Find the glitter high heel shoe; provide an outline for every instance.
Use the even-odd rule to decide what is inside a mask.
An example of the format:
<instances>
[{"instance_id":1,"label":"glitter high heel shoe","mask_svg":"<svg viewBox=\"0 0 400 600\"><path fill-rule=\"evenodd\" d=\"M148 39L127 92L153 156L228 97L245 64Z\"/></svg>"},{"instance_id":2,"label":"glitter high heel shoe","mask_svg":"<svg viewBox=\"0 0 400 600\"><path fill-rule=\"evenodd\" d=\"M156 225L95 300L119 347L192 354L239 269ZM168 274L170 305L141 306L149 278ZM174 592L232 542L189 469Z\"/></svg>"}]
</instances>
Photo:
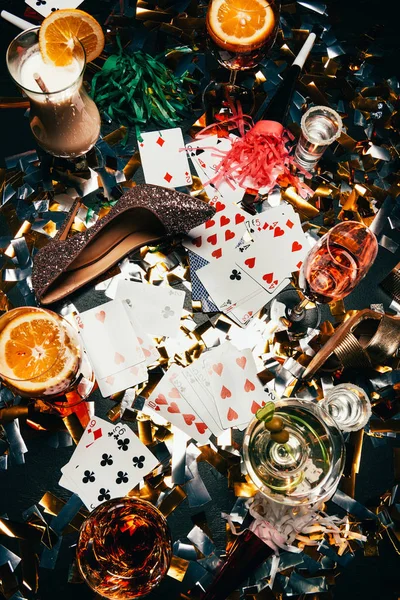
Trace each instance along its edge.
<instances>
[{"instance_id":1,"label":"glitter high heel shoe","mask_svg":"<svg viewBox=\"0 0 400 600\"><path fill-rule=\"evenodd\" d=\"M367 309L363 309L341 324L329 340L317 353L311 361L302 375L302 379L308 379L314 375L318 369L331 370L350 367L357 368L370 368L382 364L396 352L400 345L400 317L392 316Z\"/></svg>"},{"instance_id":2,"label":"glitter high heel shoe","mask_svg":"<svg viewBox=\"0 0 400 600\"><path fill-rule=\"evenodd\" d=\"M186 194L154 185L142 184L124 193L108 214L86 231L66 238L80 206L79 201L74 203L67 218L55 238L39 251L34 258L32 277L32 282L38 301L44 306L64 298L103 273L133 251L145 245L155 245L167 236L187 232L211 218L215 212L214 208L202 201L192 198Z\"/></svg>"}]
</instances>

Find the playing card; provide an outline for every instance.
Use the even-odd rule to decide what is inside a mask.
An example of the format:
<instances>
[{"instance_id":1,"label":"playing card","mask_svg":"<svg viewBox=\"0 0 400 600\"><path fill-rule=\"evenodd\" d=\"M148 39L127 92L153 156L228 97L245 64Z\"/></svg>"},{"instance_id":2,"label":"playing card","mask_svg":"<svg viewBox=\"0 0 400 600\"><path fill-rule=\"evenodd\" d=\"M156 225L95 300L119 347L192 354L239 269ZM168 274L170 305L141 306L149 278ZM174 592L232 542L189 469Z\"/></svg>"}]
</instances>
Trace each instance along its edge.
<instances>
[{"instance_id":1,"label":"playing card","mask_svg":"<svg viewBox=\"0 0 400 600\"><path fill-rule=\"evenodd\" d=\"M126 311L129 319L132 325L137 336L138 341L143 352L145 359L145 363L147 366L151 365L159 359L160 355L150 336L146 333L139 320L135 316L134 312L130 308L126 301L123 301L123 304Z\"/></svg>"},{"instance_id":2,"label":"playing card","mask_svg":"<svg viewBox=\"0 0 400 600\"><path fill-rule=\"evenodd\" d=\"M242 269L270 293L274 293L278 286L295 271L300 269L309 247L298 217L290 207L281 208L277 207L264 212L246 222L246 229L249 234L254 237L254 242L249 244L236 261L238 266Z\"/></svg>"},{"instance_id":3,"label":"playing card","mask_svg":"<svg viewBox=\"0 0 400 600\"><path fill-rule=\"evenodd\" d=\"M203 312L217 312L218 308L212 301L207 290L197 276L197 271L208 264L210 264L205 259L188 250L192 289L192 300L201 300Z\"/></svg>"},{"instance_id":4,"label":"playing card","mask_svg":"<svg viewBox=\"0 0 400 600\"><path fill-rule=\"evenodd\" d=\"M97 379L98 386L103 397L107 397L111 395L132 387L148 380L148 374L146 362L142 362L112 375L109 375L105 378L101 379Z\"/></svg>"},{"instance_id":5,"label":"playing card","mask_svg":"<svg viewBox=\"0 0 400 600\"><path fill-rule=\"evenodd\" d=\"M134 319L139 322L142 328L147 333L159 337L165 336L176 337L179 332L180 320L182 312L185 295L184 291L176 290L169 286L157 286L124 280L119 280L116 295L120 300L125 300Z\"/></svg>"},{"instance_id":6,"label":"playing card","mask_svg":"<svg viewBox=\"0 0 400 600\"><path fill-rule=\"evenodd\" d=\"M235 264L235 260L238 254L234 251L230 250L220 261L214 261L197 271L197 276L205 288L220 311L228 314L233 311L236 313L235 309L257 296L258 300L253 305L257 307L255 313L269 300L268 295L260 285ZM254 314L247 303L246 308L239 320L243 323L247 323Z\"/></svg>"},{"instance_id":7,"label":"playing card","mask_svg":"<svg viewBox=\"0 0 400 600\"><path fill-rule=\"evenodd\" d=\"M219 420L215 420L208 408L207 403L203 403L203 398L206 393L203 386L196 376L198 369L195 371L189 367L180 370L173 379L174 384L180 393L190 405L197 413L202 420L206 423L213 434L217 437L224 431Z\"/></svg>"},{"instance_id":8,"label":"playing card","mask_svg":"<svg viewBox=\"0 0 400 600\"><path fill-rule=\"evenodd\" d=\"M242 427L247 425L261 407L270 399L271 394L265 392L257 376L257 372L251 350L247 349L240 351L228 342L220 346L220 347L206 358L210 374L212 388L218 412L224 428L235 426Z\"/></svg>"},{"instance_id":9,"label":"playing card","mask_svg":"<svg viewBox=\"0 0 400 600\"><path fill-rule=\"evenodd\" d=\"M242 200L245 190L237 185L231 178L229 183L223 179L220 182L211 184L209 182L214 178L218 171L218 166L224 156L224 152L228 152L231 148L232 144L232 140L227 138L219 138L215 135L203 139L186 145L189 156L203 185L205 185L209 188L206 192L212 202L220 200L220 195L224 199L230 202L238 203Z\"/></svg>"},{"instance_id":10,"label":"playing card","mask_svg":"<svg viewBox=\"0 0 400 600\"><path fill-rule=\"evenodd\" d=\"M144 406L150 408L187 434L201 444L206 444L210 438L211 432L207 425L185 399L179 391L173 381L179 373L181 369L178 365L173 364L161 380L152 393L146 400Z\"/></svg>"},{"instance_id":11,"label":"playing card","mask_svg":"<svg viewBox=\"0 0 400 600\"><path fill-rule=\"evenodd\" d=\"M64 9L68 8L72 9L76 8L81 4L83 0L25 0L26 4L32 8L44 17L46 17L50 14L60 9Z\"/></svg>"},{"instance_id":12,"label":"playing card","mask_svg":"<svg viewBox=\"0 0 400 600\"><path fill-rule=\"evenodd\" d=\"M186 248L199 255L208 261L218 260L222 258L229 248L234 248L246 231L244 223L248 217L248 213L237 207L233 204L226 201L222 202L218 201L215 205L216 212L214 216L203 224L192 229L183 243Z\"/></svg>"},{"instance_id":13,"label":"playing card","mask_svg":"<svg viewBox=\"0 0 400 600\"><path fill-rule=\"evenodd\" d=\"M163 130L150 132L141 134L142 139L139 143L139 150L146 183L172 188L190 185L192 181L188 160L184 147L182 132L181 128L173 128Z\"/></svg>"},{"instance_id":14,"label":"playing card","mask_svg":"<svg viewBox=\"0 0 400 600\"><path fill-rule=\"evenodd\" d=\"M60 481L60 485L73 486L72 491L78 493L88 509L92 509L102 502L114 498L124 496L142 480L144 476L152 471L158 463L157 459L137 437L126 424L113 425L103 421L103 428L106 433L97 444L75 459L75 453L63 473L63 477Z\"/></svg>"},{"instance_id":15,"label":"playing card","mask_svg":"<svg viewBox=\"0 0 400 600\"><path fill-rule=\"evenodd\" d=\"M145 357L121 301L117 299L79 314L78 324L81 335L97 379L100 380L125 370L144 361Z\"/></svg>"}]
</instances>

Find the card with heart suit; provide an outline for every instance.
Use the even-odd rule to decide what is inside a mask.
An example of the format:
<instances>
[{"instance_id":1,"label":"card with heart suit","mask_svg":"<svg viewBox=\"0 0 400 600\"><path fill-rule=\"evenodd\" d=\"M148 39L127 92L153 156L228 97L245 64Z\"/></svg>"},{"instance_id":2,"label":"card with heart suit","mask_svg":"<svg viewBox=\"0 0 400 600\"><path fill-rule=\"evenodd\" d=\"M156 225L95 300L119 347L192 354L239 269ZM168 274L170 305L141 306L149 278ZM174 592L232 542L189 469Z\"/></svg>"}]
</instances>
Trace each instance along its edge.
<instances>
[{"instance_id":1,"label":"card with heart suit","mask_svg":"<svg viewBox=\"0 0 400 600\"><path fill-rule=\"evenodd\" d=\"M220 200L220 195L224 199L230 202L238 203L242 200L245 190L237 185L232 179L229 184L223 180L217 184L209 184L210 180L216 175L218 166L223 157L222 151L230 151L232 144L232 140L227 138L219 138L215 135L187 144L186 147L188 154L203 185L207 187L206 192L212 202Z\"/></svg>"},{"instance_id":2,"label":"card with heart suit","mask_svg":"<svg viewBox=\"0 0 400 600\"><path fill-rule=\"evenodd\" d=\"M158 465L158 461L154 456L132 431L129 427L122 423L114 425L96 417L91 420L82 437L69 463L63 467L59 484L78 494L87 507L91 510L106 500L124 496Z\"/></svg>"},{"instance_id":3,"label":"card with heart suit","mask_svg":"<svg viewBox=\"0 0 400 600\"><path fill-rule=\"evenodd\" d=\"M205 363L209 369L214 398L222 424L225 428L234 426L243 427L247 425L257 412L271 397L264 390L257 376L256 366L250 349L239 351L231 343L227 342L205 356Z\"/></svg>"},{"instance_id":4,"label":"card with heart suit","mask_svg":"<svg viewBox=\"0 0 400 600\"><path fill-rule=\"evenodd\" d=\"M270 300L270 295L260 284L249 276L244 270L239 268L235 263L237 255L236 251L231 251L227 256L216 263L210 263L197 271L197 276L221 312L230 315L234 315L239 322L244 325Z\"/></svg>"},{"instance_id":5,"label":"card with heart suit","mask_svg":"<svg viewBox=\"0 0 400 600\"><path fill-rule=\"evenodd\" d=\"M181 394L174 382L174 378L180 374L180 366L173 364L169 369L167 373L161 380L152 393L146 400L144 406L151 409L201 444L206 444L210 437L211 431L207 425Z\"/></svg>"},{"instance_id":6,"label":"card with heart suit","mask_svg":"<svg viewBox=\"0 0 400 600\"><path fill-rule=\"evenodd\" d=\"M79 329L97 379L103 379L134 366L145 361L144 355L121 301L117 299L79 314Z\"/></svg>"},{"instance_id":7,"label":"card with heart suit","mask_svg":"<svg viewBox=\"0 0 400 600\"><path fill-rule=\"evenodd\" d=\"M150 336L146 333L141 324L127 303L123 300L123 304L133 328L137 336L138 341L143 352L145 358L145 362L146 366L152 365L154 363L160 358L160 355Z\"/></svg>"},{"instance_id":8,"label":"card with heart suit","mask_svg":"<svg viewBox=\"0 0 400 600\"><path fill-rule=\"evenodd\" d=\"M216 212L214 216L203 224L191 230L183 243L186 248L199 255L208 261L220 260L230 248L234 248L246 231L244 222L249 217L248 213L237 207L233 204L226 201L222 202L218 201L215 205Z\"/></svg>"},{"instance_id":9,"label":"card with heart suit","mask_svg":"<svg viewBox=\"0 0 400 600\"><path fill-rule=\"evenodd\" d=\"M254 238L254 242L250 242L235 263L269 292L273 293L283 281L286 278L290 277L291 273L299 270L308 251L309 246L298 217L291 207L282 208L278 207L262 213L258 216L247 221L246 226L247 231Z\"/></svg>"},{"instance_id":10,"label":"card with heart suit","mask_svg":"<svg viewBox=\"0 0 400 600\"><path fill-rule=\"evenodd\" d=\"M177 290L169 286L157 286L124 280L119 280L116 295L120 300L125 300L134 319L140 323L143 330L150 335L158 337L166 336L175 337L178 335L185 296L185 291Z\"/></svg>"},{"instance_id":11,"label":"card with heart suit","mask_svg":"<svg viewBox=\"0 0 400 600\"><path fill-rule=\"evenodd\" d=\"M32 8L44 17L46 17L50 14L60 9L64 9L68 8L70 9L77 8L81 3L82 5L82 0L25 0L26 4Z\"/></svg>"},{"instance_id":12,"label":"card with heart suit","mask_svg":"<svg viewBox=\"0 0 400 600\"><path fill-rule=\"evenodd\" d=\"M181 128L172 128L170 129L160 130L141 134L142 141L139 141L139 150L146 183L172 188L186 186L192 184L192 178L187 156L184 150L184 142Z\"/></svg>"},{"instance_id":13,"label":"card with heart suit","mask_svg":"<svg viewBox=\"0 0 400 600\"><path fill-rule=\"evenodd\" d=\"M173 382L180 393L201 418L208 426L212 434L217 437L222 434L223 430L219 419L215 419L209 408L208 401L204 401L204 397L209 391L205 391L203 386L197 376L199 369L193 370L193 366L198 362L196 361L192 365L186 368L182 368L173 375ZM211 400L213 400L211 395Z\"/></svg>"}]
</instances>

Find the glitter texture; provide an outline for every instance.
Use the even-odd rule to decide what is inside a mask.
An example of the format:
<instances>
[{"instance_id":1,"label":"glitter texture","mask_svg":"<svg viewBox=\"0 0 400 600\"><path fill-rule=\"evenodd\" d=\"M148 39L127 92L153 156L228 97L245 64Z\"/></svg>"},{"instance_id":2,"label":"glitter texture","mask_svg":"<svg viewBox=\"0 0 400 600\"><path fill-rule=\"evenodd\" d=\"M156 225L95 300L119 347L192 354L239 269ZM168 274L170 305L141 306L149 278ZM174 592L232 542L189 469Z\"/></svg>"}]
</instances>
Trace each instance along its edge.
<instances>
[{"instance_id":1,"label":"glitter texture","mask_svg":"<svg viewBox=\"0 0 400 600\"><path fill-rule=\"evenodd\" d=\"M186 194L154 185L142 184L124 193L108 214L103 218L96 222L94 226L65 240L59 240L60 235L64 232L69 220L69 215L55 238L39 251L34 258L32 277L32 284L39 302L49 287L76 258L92 239L99 232L118 215L134 208L145 208L156 216L164 227L166 237L187 232L211 218L216 211L213 207L200 200L195 199ZM72 212L77 203L73 204L70 212Z\"/></svg>"}]
</instances>

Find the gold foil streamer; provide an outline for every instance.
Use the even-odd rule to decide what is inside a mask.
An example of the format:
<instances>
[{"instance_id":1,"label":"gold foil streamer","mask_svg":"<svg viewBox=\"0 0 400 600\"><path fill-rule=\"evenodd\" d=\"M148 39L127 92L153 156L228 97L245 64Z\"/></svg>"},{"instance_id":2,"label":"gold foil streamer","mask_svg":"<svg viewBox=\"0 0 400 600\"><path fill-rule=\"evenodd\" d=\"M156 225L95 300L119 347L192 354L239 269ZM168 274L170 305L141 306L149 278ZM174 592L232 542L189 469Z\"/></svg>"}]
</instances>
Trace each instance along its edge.
<instances>
[{"instance_id":1,"label":"gold foil streamer","mask_svg":"<svg viewBox=\"0 0 400 600\"><path fill-rule=\"evenodd\" d=\"M197 460L199 462L204 460L214 467L217 471L223 475L227 476L228 468L228 462L218 453L209 446L200 446L201 454Z\"/></svg>"},{"instance_id":2,"label":"gold foil streamer","mask_svg":"<svg viewBox=\"0 0 400 600\"><path fill-rule=\"evenodd\" d=\"M76 413L71 413L73 414L63 417L63 421L67 429L76 445L78 444L84 432L84 428L81 423Z\"/></svg>"},{"instance_id":3,"label":"gold foil streamer","mask_svg":"<svg viewBox=\"0 0 400 600\"><path fill-rule=\"evenodd\" d=\"M167 573L168 576L178 581L182 582L184 578L190 563L190 561L180 558L176 556L172 556L170 567Z\"/></svg>"},{"instance_id":4,"label":"gold foil streamer","mask_svg":"<svg viewBox=\"0 0 400 600\"><path fill-rule=\"evenodd\" d=\"M296 210L299 214L302 220L306 220L314 218L319 215L319 210L301 197L296 191L294 187L289 187L284 190L282 195L283 199L287 200Z\"/></svg>"},{"instance_id":5,"label":"gold foil streamer","mask_svg":"<svg viewBox=\"0 0 400 600\"><path fill-rule=\"evenodd\" d=\"M66 503L65 501L59 498L50 492L46 492L39 502L39 505L43 507L45 512L53 516L57 516ZM81 508L80 510L74 517L70 522L68 527L63 531L64 534L69 533L72 531L78 531L89 513L85 508Z\"/></svg>"},{"instance_id":6,"label":"gold foil streamer","mask_svg":"<svg viewBox=\"0 0 400 600\"><path fill-rule=\"evenodd\" d=\"M159 507L158 507L165 517L168 517L186 497L186 494L182 487L176 486L162 501Z\"/></svg>"},{"instance_id":7,"label":"gold foil streamer","mask_svg":"<svg viewBox=\"0 0 400 600\"><path fill-rule=\"evenodd\" d=\"M137 417L138 431L138 435L141 442L147 446L153 443L153 439L152 424L150 418L143 414L139 414Z\"/></svg>"}]
</instances>

